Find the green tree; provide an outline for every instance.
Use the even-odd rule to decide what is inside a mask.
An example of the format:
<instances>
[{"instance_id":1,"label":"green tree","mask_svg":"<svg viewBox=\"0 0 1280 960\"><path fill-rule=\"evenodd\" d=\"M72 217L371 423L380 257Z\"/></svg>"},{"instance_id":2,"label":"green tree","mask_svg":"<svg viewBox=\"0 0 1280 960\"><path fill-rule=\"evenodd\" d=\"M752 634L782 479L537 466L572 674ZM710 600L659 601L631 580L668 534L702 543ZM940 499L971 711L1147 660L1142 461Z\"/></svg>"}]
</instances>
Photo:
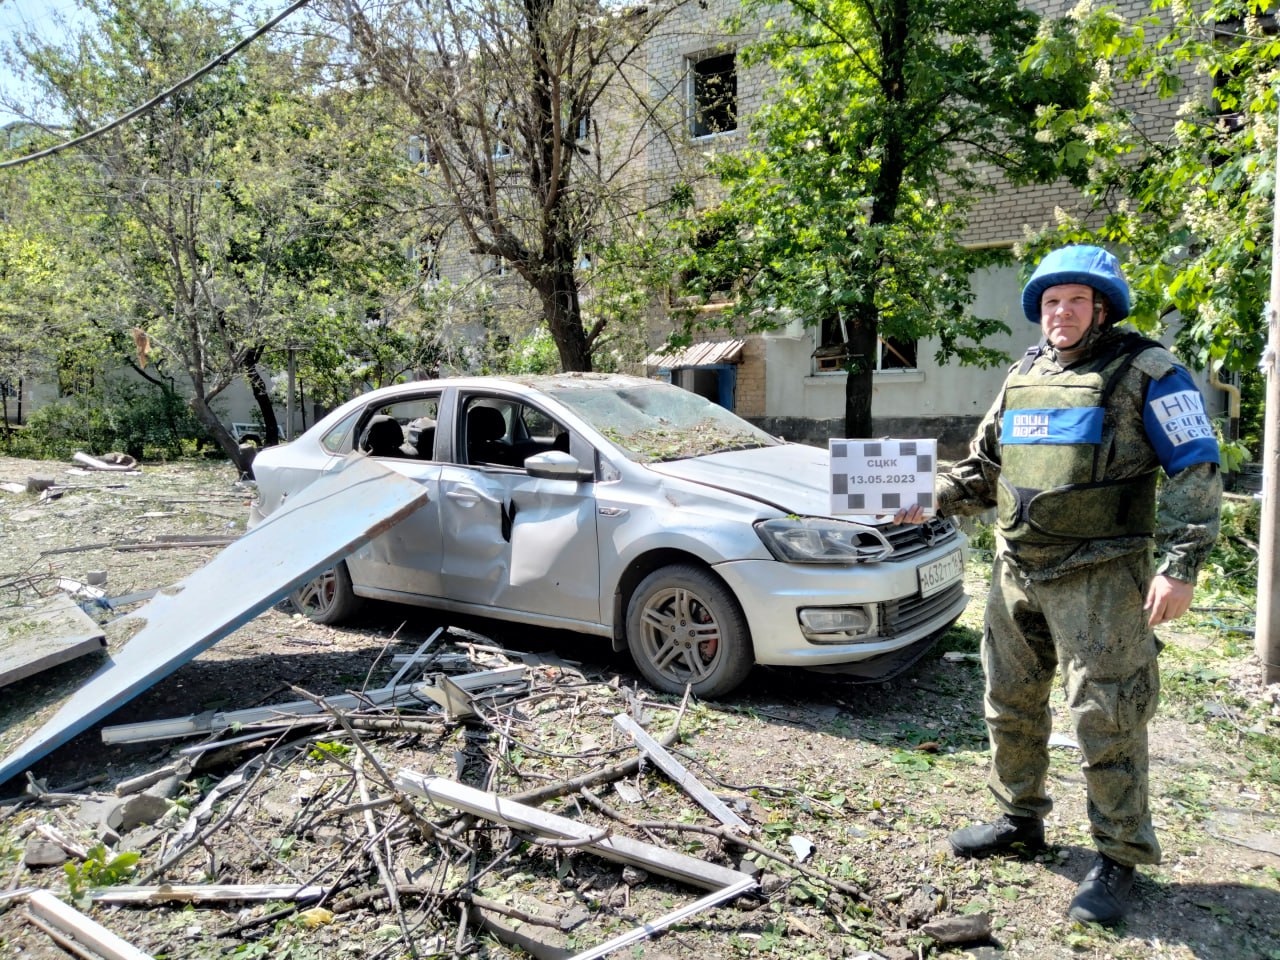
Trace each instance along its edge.
<instances>
[{"instance_id":1,"label":"green tree","mask_svg":"<svg viewBox=\"0 0 1280 960\"><path fill-rule=\"evenodd\" d=\"M1128 20L1108 5L1078 6L1059 35L1041 37L1025 63L1034 72L1092 72L1087 101L1073 108L1046 108L1038 117L1039 137L1057 149L1060 168L1075 175L1086 171L1087 212L1078 218L1064 218L1038 245L1083 241L1106 243L1121 253L1134 295L1134 323L1153 331L1172 310L1180 313L1179 347L1191 360L1244 372L1255 367L1266 340L1264 306L1268 298L1280 63L1280 35L1276 32L1275 3L1258 0L1219 0L1198 4L1158 1L1149 16Z\"/></svg>"},{"instance_id":2,"label":"green tree","mask_svg":"<svg viewBox=\"0 0 1280 960\"><path fill-rule=\"evenodd\" d=\"M879 338L938 338L940 358L988 365L1001 357L982 343L1004 324L969 313L971 272L1006 256L1000 252L966 250L959 241L974 200L1004 183L1040 182L1057 175L1054 152L1035 139L1033 121L1041 104L1078 103L1085 93L1082 71L1019 73L1020 58L1043 24L1012 0L799 0L785 19L772 20L768 3L748 0L742 19L763 23L763 38L746 56L767 62L779 79L752 125L751 149L719 160L715 168L726 190L723 201L682 221L685 255L677 264L686 289L696 294L732 287L737 295L732 319L767 327L781 311L832 331L846 344L845 432L849 436L871 436L872 375Z\"/></svg>"},{"instance_id":3,"label":"green tree","mask_svg":"<svg viewBox=\"0 0 1280 960\"><path fill-rule=\"evenodd\" d=\"M423 161L424 221L439 225L445 242L453 241L478 259L506 263L537 298L541 323L554 338L563 370L592 370L594 351L606 342L610 311L600 310L588 319L584 307L584 259L621 232L647 204L643 154L647 138L663 137L667 127L649 104L639 51L670 11L673 0L623 8L600 0L466 0L438 3L419 0L332 3L333 18L349 27L356 56L410 110Z\"/></svg>"},{"instance_id":4,"label":"green tree","mask_svg":"<svg viewBox=\"0 0 1280 960\"><path fill-rule=\"evenodd\" d=\"M58 266L79 271L77 314L137 349L128 351L139 374L162 384L179 374L188 405L202 426L242 469L248 465L213 402L238 378L249 383L270 438L277 433L273 403L259 365L279 361L290 346L313 346L317 337L349 338L371 329L417 325L413 270L401 242L409 209L395 190L408 187L413 175L400 154L394 102L374 91L332 85L326 41L255 45L136 119L47 162L61 164L72 187L45 206L41 229L62 249L92 251L82 264L69 259ZM86 1L95 22L66 48L29 43L20 46L32 77L54 97L76 133L96 128L188 76L238 39L243 30L232 16L187 0Z\"/></svg>"}]
</instances>

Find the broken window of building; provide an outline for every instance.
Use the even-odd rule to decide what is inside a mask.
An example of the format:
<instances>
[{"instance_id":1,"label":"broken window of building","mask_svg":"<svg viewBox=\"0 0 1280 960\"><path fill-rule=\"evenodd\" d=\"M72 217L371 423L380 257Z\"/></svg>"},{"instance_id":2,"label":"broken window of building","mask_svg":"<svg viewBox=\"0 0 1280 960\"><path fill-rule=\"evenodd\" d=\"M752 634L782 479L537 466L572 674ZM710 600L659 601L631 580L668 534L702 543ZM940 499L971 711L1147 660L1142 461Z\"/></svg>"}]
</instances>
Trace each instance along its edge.
<instances>
[{"instance_id":1,"label":"broken window of building","mask_svg":"<svg viewBox=\"0 0 1280 960\"><path fill-rule=\"evenodd\" d=\"M737 86L736 55L732 52L690 59L689 72L689 101L690 135L696 138L737 130Z\"/></svg>"},{"instance_id":2,"label":"broken window of building","mask_svg":"<svg viewBox=\"0 0 1280 960\"><path fill-rule=\"evenodd\" d=\"M824 319L820 327L820 342L813 355L813 374L841 373L845 371L849 358L847 340L842 321L838 314L833 313ZM916 370L918 366L918 340L914 339L888 337L883 335L878 338L874 369L878 372Z\"/></svg>"}]
</instances>

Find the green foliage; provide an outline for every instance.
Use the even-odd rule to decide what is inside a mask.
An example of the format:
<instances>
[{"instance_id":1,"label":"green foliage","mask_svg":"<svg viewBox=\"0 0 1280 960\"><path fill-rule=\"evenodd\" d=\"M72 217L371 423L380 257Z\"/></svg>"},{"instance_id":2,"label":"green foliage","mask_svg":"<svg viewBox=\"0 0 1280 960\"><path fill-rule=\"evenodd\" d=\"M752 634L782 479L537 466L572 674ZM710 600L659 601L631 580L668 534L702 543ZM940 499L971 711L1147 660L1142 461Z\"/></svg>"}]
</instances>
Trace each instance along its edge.
<instances>
[{"instance_id":1,"label":"green foliage","mask_svg":"<svg viewBox=\"0 0 1280 960\"><path fill-rule=\"evenodd\" d=\"M869 425L872 354L878 338L937 338L939 358L987 366L1004 358L983 343L1005 324L973 315L969 279L973 271L1008 260L1008 251L966 249L960 241L973 200L993 188L991 166L1012 182L1037 182L1058 175L1051 152L1032 135L1031 123L1043 103L1075 103L1085 94L1079 70L1019 76L1019 61L1038 28L1038 18L1010 0L826 0L793 8L787 21L775 21L769 4L750 0L742 19L764 24L763 38L743 59L768 64L779 80L752 125L751 148L712 163L727 192L723 202L700 213L687 211L678 223L683 249L672 270L682 292L700 301L731 288L737 295L736 307L719 318L761 329L792 316L841 329L853 355L848 365L867 410L868 424L846 424L862 436ZM694 194L686 190L673 204L690 202Z\"/></svg>"},{"instance_id":2,"label":"green foliage","mask_svg":"<svg viewBox=\"0 0 1280 960\"><path fill-rule=\"evenodd\" d=\"M352 749L350 745L339 741L317 741L309 751L309 757L314 760L324 760L330 757L341 759L349 755Z\"/></svg>"},{"instance_id":3,"label":"green foliage","mask_svg":"<svg viewBox=\"0 0 1280 960\"><path fill-rule=\"evenodd\" d=\"M0 433L0 447L7 455L63 459L80 449L94 455L118 450L139 459L174 459L182 456L188 444L206 435L182 399L172 391L138 383L111 381L105 387L65 397L38 409L29 416L25 430L15 432L8 440Z\"/></svg>"},{"instance_id":4,"label":"green foliage","mask_svg":"<svg viewBox=\"0 0 1280 960\"><path fill-rule=\"evenodd\" d=\"M559 353L555 342L550 333L543 327L539 328L513 344L506 357L506 372L513 374L546 374L559 372L560 366Z\"/></svg>"},{"instance_id":5,"label":"green foliage","mask_svg":"<svg viewBox=\"0 0 1280 960\"><path fill-rule=\"evenodd\" d=\"M1201 575L1201 589L1209 588L1218 603L1235 601L1250 608L1257 588L1261 503L1256 500L1229 499L1223 502L1220 534Z\"/></svg>"},{"instance_id":6,"label":"green foliage","mask_svg":"<svg viewBox=\"0 0 1280 960\"><path fill-rule=\"evenodd\" d=\"M1087 70L1093 74L1087 100L1077 108L1047 107L1037 118L1038 137L1058 149L1057 162L1065 174L1087 174L1085 192L1094 208L1078 218L1063 216L1054 228L1030 244L1033 251L1068 242L1102 242L1125 253L1125 270L1134 292L1133 322L1141 329L1154 331L1172 310L1181 315L1178 347L1196 366L1213 365L1237 372L1254 369L1265 341L1264 305L1268 297L1271 224L1275 179L1277 92L1280 87L1280 38L1265 28L1260 15L1275 6L1262 0L1217 0L1195 5L1155 0L1150 17L1127 20L1111 6L1081 4L1074 9L1059 36L1042 35L1023 65L1038 72ZM1245 444L1258 448L1249 427Z\"/></svg>"},{"instance_id":7,"label":"green foliage","mask_svg":"<svg viewBox=\"0 0 1280 960\"><path fill-rule=\"evenodd\" d=\"M80 862L70 862L64 865L64 871L67 877L70 896L73 902L82 900L90 889L115 885L126 882L133 874L140 857L139 852L131 851L111 855L103 843L99 843L88 851L85 859Z\"/></svg>"},{"instance_id":8,"label":"green foliage","mask_svg":"<svg viewBox=\"0 0 1280 960\"><path fill-rule=\"evenodd\" d=\"M413 372L419 363L425 318L414 295L416 265L406 254L404 237L413 233L420 177L404 158L404 113L378 89L334 84L329 72L335 40L276 31L124 127L71 151L6 172L0 183L6 219L0 230L0 357L6 371L37 372L70 393L90 389L106 358L131 357L145 375L179 385L209 433L221 427L210 402L253 370L283 370L291 349L301 383L318 385L311 398L327 403ZM235 13L188 0L85 0L82 32L60 48L31 35L17 40L27 78L57 110L86 128L116 117L187 75L244 34L244 23ZM152 443L148 430L130 430L132 445Z\"/></svg>"}]
</instances>

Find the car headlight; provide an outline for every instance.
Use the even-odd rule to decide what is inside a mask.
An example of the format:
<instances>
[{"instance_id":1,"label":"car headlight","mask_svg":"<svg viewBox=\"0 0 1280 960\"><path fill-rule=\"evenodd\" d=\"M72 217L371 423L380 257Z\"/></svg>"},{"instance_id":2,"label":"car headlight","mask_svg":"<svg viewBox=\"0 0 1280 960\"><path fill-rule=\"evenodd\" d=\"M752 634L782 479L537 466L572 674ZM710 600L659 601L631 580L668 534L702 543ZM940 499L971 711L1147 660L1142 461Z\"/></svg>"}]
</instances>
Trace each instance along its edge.
<instances>
[{"instance_id":1,"label":"car headlight","mask_svg":"<svg viewBox=\"0 0 1280 960\"><path fill-rule=\"evenodd\" d=\"M882 560L892 552L892 546L880 532L865 525L825 518L781 518L758 522L754 527L765 545L776 559L785 562L820 563L848 563L871 562Z\"/></svg>"}]
</instances>

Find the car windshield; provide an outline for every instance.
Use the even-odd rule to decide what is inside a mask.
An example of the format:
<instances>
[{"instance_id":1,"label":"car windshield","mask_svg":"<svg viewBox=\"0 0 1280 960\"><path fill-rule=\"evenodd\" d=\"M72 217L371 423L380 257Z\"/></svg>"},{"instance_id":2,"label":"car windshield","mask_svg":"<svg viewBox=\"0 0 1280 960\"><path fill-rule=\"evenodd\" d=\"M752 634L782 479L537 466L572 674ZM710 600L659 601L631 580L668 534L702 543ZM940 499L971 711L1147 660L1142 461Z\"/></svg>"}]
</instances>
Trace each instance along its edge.
<instances>
[{"instance_id":1,"label":"car windshield","mask_svg":"<svg viewBox=\"0 0 1280 960\"><path fill-rule=\"evenodd\" d=\"M546 391L589 422L632 460L646 462L677 460L726 451L776 445L779 441L726 409L692 392L676 387L654 382L606 389L551 388Z\"/></svg>"}]
</instances>

